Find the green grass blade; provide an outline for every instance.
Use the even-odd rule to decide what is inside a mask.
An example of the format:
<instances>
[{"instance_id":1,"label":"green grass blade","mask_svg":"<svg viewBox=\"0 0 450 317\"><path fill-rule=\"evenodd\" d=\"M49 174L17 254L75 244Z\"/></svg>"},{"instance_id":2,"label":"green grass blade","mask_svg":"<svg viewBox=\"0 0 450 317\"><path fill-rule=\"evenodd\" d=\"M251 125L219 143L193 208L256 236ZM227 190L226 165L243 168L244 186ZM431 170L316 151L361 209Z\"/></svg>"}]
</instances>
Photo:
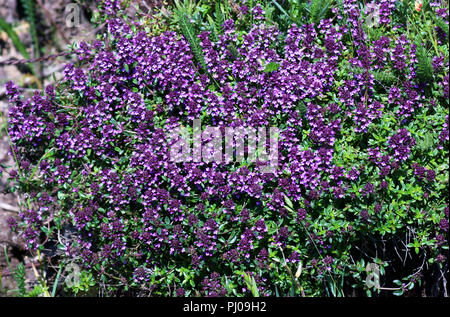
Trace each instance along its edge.
<instances>
[{"instance_id":1,"label":"green grass blade","mask_svg":"<svg viewBox=\"0 0 450 317\"><path fill-rule=\"evenodd\" d=\"M57 287L59 280L62 270L62 265L60 265L55 281L55 282L52 289L51 297L55 297L56 292L57 288Z\"/></svg>"},{"instance_id":2,"label":"green grass blade","mask_svg":"<svg viewBox=\"0 0 450 317\"><path fill-rule=\"evenodd\" d=\"M292 20L292 22L296 23L296 22L289 13L287 13L284 9L277 1L273 0L272 1L272 2L281 12Z\"/></svg>"},{"instance_id":3,"label":"green grass blade","mask_svg":"<svg viewBox=\"0 0 450 317\"><path fill-rule=\"evenodd\" d=\"M39 44L37 36L36 17L36 13L34 0L21 0L24 10L26 17L26 19L29 24L30 29L30 33L32 38L34 49L35 57L39 57Z\"/></svg>"},{"instance_id":4,"label":"green grass blade","mask_svg":"<svg viewBox=\"0 0 450 317\"><path fill-rule=\"evenodd\" d=\"M10 24L7 23L4 19L0 17L0 29L4 30L13 43L14 46L21 54L25 59L29 59L30 57L27 51L26 52L26 47Z\"/></svg>"}]
</instances>

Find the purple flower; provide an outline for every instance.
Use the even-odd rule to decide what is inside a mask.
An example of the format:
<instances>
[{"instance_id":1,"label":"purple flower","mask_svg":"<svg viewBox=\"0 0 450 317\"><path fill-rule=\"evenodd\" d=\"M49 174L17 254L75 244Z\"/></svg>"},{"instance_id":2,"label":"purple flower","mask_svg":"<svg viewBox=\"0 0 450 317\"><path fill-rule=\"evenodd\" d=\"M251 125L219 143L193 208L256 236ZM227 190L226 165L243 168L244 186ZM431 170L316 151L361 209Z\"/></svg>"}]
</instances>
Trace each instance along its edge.
<instances>
[{"instance_id":1,"label":"purple flower","mask_svg":"<svg viewBox=\"0 0 450 317\"><path fill-rule=\"evenodd\" d=\"M260 4L258 4L253 8L252 13L253 15L255 20L263 20L265 19L264 15L265 13Z\"/></svg>"},{"instance_id":2,"label":"purple flower","mask_svg":"<svg viewBox=\"0 0 450 317\"><path fill-rule=\"evenodd\" d=\"M374 189L374 185L371 183L367 183L365 184L363 189L360 189L360 192L365 196L367 196L373 193Z\"/></svg>"},{"instance_id":3,"label":"purple flower","mask_svg":"<svg viewBox=\"0 0 450 317\"><path fill-rule=\"evenodd\" d=\"M436 174L433 170L427 170L427 180L431 182L435 180Z\"/></svg>"},{"instance_id":4,"label":"purple flower","mask_svg":"<svg viewBox=\"0 0 450 317\"><path fill-rule=\"evenodd\" d=\"M388 143L390 147L394 152L393 156L397 163L398 162L403 161L409 158L411 149L416 143L415 139L411 136L410 132L405 129L399 129L396 134L395 134L388 139Z\"/></svg>"},{"instance_id":5,"label":"purple flower","mask_svg":"<svg viewBox=\"0 0 450 317\"><path fill-rule=\"evenodd\" d=\"M185 290L182 288L177 288L176 291L176 296L179 297L185 297Z\"/></svg>"},{"instance_id":6,"label":"purple flower","mask_svg":"<svg viewBox=\"0 0 450 317\"><path fill-rule=\"evenodd\" d=\"M18 229L18 224L16 219L12 217L10 217L7 219L7 223L11 231L16 232Z\"/></svg>"},{"instance_id":7,"label":"purple flower","mask_svg":"<svg viewBox=\"0 0 450 317\"><path fill-rule=\"evenodd\" d=\"M449 225L448 220L446 219L441 219L439 225L440 229L446 232L448 231Z\"/></svg>"},{"instance_id":8,"label":"purple flower","mask_svg":"<svg viewBox=\"0 0 450 317\"><path fill-rule=\"evenodd\" d=\"M443 263L447 258L445 255L441 254L439 254L436 258L436 262L439 263Z\"/></svg>"},{"instance_id":9,"label":"purple flower","mask_svg":"<svg viewBox=\"0 0 450 317\"><path fill-rule=\"evenodd\" d=\"M374 212L377 213L381 212L382 210L382 205L378 203L374 206Z\"/></svg>"},{"instance_id":10,"label":"purple flower","mask_svg":"<svg viewBox=\"0 0 450 317\"><path fill-rule=\"evenodd\" d=\"M247 15L249 11L249 7L245 5L242 5L240 8L240 10L243 15Z\"/></svg>"},{"instance_id":11,"label":"purple flower","mask_svg":"<svg viewBox=\"0 0 450 317\"><path fill-rule=\"evenodd\" d=\"M226 296L227 292L225 288L222 285L220 280L220 276L217 272L213 272L210 276L204 279L201 284L202 284L202 294L206 297L222 297Z\"/></svg>"},{"instance_id":12,"label":"purple flower","mask_svg":"<svg viewBox=\"0 0 450 317\"><path fill-rule=\"evenodd\" d=\"M366 210L362 210L360 213L360 217L363 221L367 222L369 218L369 212Z\"/></svg>"}]
</instances>

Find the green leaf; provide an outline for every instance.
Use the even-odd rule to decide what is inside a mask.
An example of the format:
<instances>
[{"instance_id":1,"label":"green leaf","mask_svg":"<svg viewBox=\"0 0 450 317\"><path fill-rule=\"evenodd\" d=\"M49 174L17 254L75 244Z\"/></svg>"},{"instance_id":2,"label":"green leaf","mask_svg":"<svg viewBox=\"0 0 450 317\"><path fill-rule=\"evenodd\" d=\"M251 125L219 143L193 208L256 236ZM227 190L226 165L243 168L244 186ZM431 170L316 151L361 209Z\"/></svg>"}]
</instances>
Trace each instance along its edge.
<instances>
[{"instance_id":1,"label":"green leaf","mask_svg":"<svg viewBox=\"0 0 450 317\"><path fill-rule=\"evenodd\" d=\"M272 3L280 10L283 15L289 18L292 22L296 23L295 19L288 13L286 11L277 1L273 0L272 1Z\"/></svg>"},{"instance_id":2,"label":"green leaf","mask_svg":"<svg viewBox=\"0 0 450 317\"><path fill-rule=\"evenodd\" d=\"M427 133L418 143L419 148L422 150L426 151L431 149L433 145L433 134L431 133Z\"/></svg>"},{"instance_id":3,"label":"green leaf","mask_svg":"<svg viewBox=\"0 0 450 317\"><path fill-rule=\"evenodd\" d=\"M39 43L37 34L36 19L36 15L35 4L34 0L21 0L22 6L24 10L27 22L29 23L31 37L33 42L34 50L35 57L38 57L40 52L39 51Z\"/></svg>"},{"instance_id":4,"label":"green leaf","mask_svg":"<svg viewBox=\"0 0 450 317\"><path fill-rule=\"evenodd\" d=\"M309 7L310 18L310 22L317 24L324 18L327 11L330 5L330 1L320 0L311 0L311 3Z\"/></svg>"},{"instance_id":5,"label":"green leaf","mask_svg":"<svg viewBox=\"0 0 450 317\"><path fill-rule=\"evenodd\" d=\"M280 64L279 63L272 62L268 63L265 67L264 72L268 73L276 71L280 66Z\"/></svg>"},{"instance_id":6,"label":"green leaf","mask_svg":"<svg viewBox=\"0 0 450 317\"><path fill-rule=\"evenodd\" d=\"M42 286L38 285L36 285L31 292L24 294L24 297L37 297L43 293L44 293Z\"/></svg>"},{"instance_id":7,"label":"green leaf","mask_svg":"<svg viewBox=\"0 0 450 317\"><path fill-rule=\"evenodd\" d=\"M287 206L285 207L287 207L292 211L294 210L292 201L285 195L284 196L285 202Z\"/></svg>"},{"instance_id":8,"label":"green leaf","mask_svg":"<svg viewBox=\"0 0 450 317\"><path fill-rule=\"evenodd\" d=\"M214 23L215 25L215 29L218 34L222 34L223 32L222 25L224 24L225 20L224 16L222 12L220 3L218 2L216 2L215 11L215 19Z\"/></svg>"},{"instance_id":9,"label":"green leaf","mask_svg":"<svg viewBox=\"0 0 450 317\"><path fill-rule=\"evenodd\" d=\"M433 75L433 70L431 62L431 58L428 55L426 48L419 43L418 42L417 47L416 54L418 62L416 72L417 77L420 81L425 82L431 82L433 78L432 73Z\"/></svg>"},{"instance_id":10,"label":"green leaf","mask_svg":"<svg viewBox=\"0 0 450 317\"><path fill-rule=\"evenodd\" d=\"M393 294L393 295L398 296L402 296L403 295L403 291L401 290L396 290L398 291L394 291Z\"/></svg>"},{"instance_id":11,"label":"green leaf","mask_svg":"<svg viewBox=\"0 0 450 317\"><path fill-rule=\"evenodd\" d=\"M194 28L185 13L179 10L176 11L179 19L179 24L181 31L183 35L190 45L192 51L197 61L206 72L207 66L205 62L201 46L200 46L198 37L196 35Z\"/></svg>"},{"instance_id":12,"label":"green leaf","mask_svg":"<svg viewBox=\"0 0 450 317\"><path fill-rule=\"evenodd\" d=\"M259 293L258 288L255 281L254 276L250 277L250 275L245 272L242 272L243 276L244 274L244 279L248 289L249 289L254 297L259 297Z\"/></svg>"},{"instance_id":13,"label":"green leaf","mask_svg":"<svg viewBox=\"0 0 450 317\"><path fill-rule=\"evenodd\" d=\"M13 272L13 277L16 282L18 289L19 296L21 297L25 296L26 292L25 283L25 278L26 272L25 267L21 261L16 267Z\"/></svg>"},{"instance_id":14,"label":"green leaf","mask_svg":"<svg viewBox=\"0 0 450 317\"><path fill-rule=\"evenodd\" d=\"M299 102L298 109L300 113L300 115L302 118L306 115L307 111L307 107L304 101L300 100Z\"/></svg>"},{"instance_id":15,"label":"green leaf","mask_svg":"<svg viewBox=\"0 0 450 317\"><path fill-rule=\"evenodd\" d=\"M446 33L448 39L449 33L449 26L442 18L438 18L436 21L436 25L443 31Z\"/></svg>"}]
</instances>

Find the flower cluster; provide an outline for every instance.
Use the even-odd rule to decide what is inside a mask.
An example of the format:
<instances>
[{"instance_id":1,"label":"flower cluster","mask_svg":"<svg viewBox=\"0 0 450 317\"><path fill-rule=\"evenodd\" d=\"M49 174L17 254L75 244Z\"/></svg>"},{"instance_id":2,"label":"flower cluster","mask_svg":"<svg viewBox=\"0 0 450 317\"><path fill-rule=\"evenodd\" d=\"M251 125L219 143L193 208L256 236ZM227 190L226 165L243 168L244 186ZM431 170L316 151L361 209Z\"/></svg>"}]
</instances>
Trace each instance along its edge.
<instances>
[{"instance_id":1,"label":"flower cluster","mask_svg":"<svg viewBox=\"0 0 450 317\"><path fill-rule=\"evenodd\" d=\"M82 260L85 268L99 273L105 281L115 277L134 285L146 285L163 295L166 287L186 279L172 291L178 296L200 293L205 296L228 296L233 279L242 278L236 272L251 272L263 295L274 295L273 280L290 280L289 275L279 276L282 267L270 268L275 260L293 269L307 262L325 276L334 270L347 275L349 270L338 271L359 255L351 245L364 245L369 232L376 240L385 235L411 231L406 224L415 222L414 216L427 209L437 213L421 217L420 223L438 225L437 231L448 231L448 224L441 213L448 200L442 195L449 186L439 174L448 154L448 78L444 71L449 62L441 54L432 60L436 88L429 88L417 74L416 45L406 35L392 27L391 35L373 38L366 32L357 0L343 0L343 9L332 10L344 20L325 18L316 23L289 26L285 32L266 21L263 7L246 4L240 8L241 22L231 19L224 22L217 34L203 28L198 33L198 49L178 32L171 30L151 37L142 22L127 22L113 14L118 10L117 1L104 1L103 5L110 16L107 22L108 40L81 43L77 51L78 61L65 67L63 81L56 87L50 86L27 99L21 98L19 89L11 82L5 86L10 99L9 132L20 167L14 176L24 192L35 191L31 198L34 207L21 212L19 223L10 221L11 227L22 232L30 249L43 248L44 240L62 243L63 255ZM170 155L170 132L177 127L191 127L194 119L220 128L276 126L280 129L277 170L264 174L261 164L248 162L173 162ZM380 0L382 28L389 28L395 17L395 1ZM416 145L426 130L442 145L432 154ZM446 120L440 134L435 136L425 117L442 121L445 114ZM395 80L380 79L379 73L391 72ZM244 29L239 25L245 18L255 22ZM157 284L175 271L178 276L165 283ZM57 230L43 230L44 224L54 226ZM431 94L435 107L426 107ZM61 242L58 231L67 233ZM33 186L26 185L26 180L33 180ZM431 199L421 199L426 193Z\"/></svg>"}]
</instances>

